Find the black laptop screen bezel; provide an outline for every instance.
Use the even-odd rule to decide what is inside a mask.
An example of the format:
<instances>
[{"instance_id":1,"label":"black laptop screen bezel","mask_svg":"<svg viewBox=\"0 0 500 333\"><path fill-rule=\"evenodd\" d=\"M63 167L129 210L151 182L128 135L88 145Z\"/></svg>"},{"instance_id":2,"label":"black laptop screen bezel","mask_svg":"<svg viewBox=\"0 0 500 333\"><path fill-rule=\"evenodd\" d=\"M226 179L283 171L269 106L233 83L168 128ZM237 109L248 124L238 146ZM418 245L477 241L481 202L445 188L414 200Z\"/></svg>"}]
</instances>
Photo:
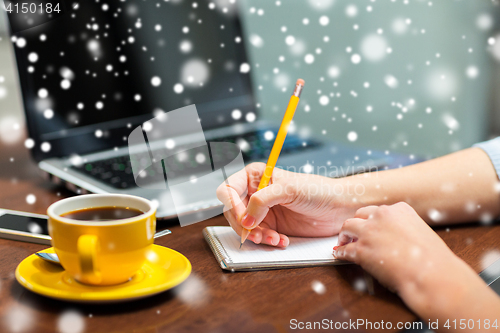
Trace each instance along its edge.
<instances>
[{"instance_id":1,"label":"black laptop screen bezel","mask_svg":"<svg viewBox=\"0 0 500 333\"><path fill-rule=\"evenodd\" d=\"M133 129L143 122L152 118L152 113L135 116L135 122L130 129L126 126L106 129L109 134L106 139L97 139L93 132L82 133L49 140L41 140L41 134L38 130L36 122L38 118L34 116L37 111L33 101L28 97L36 95L36 89L26 69L30 64L27 58L28 50L18 48L13 44L14 61L16 65L20 88L20 94L25 115L29 138L33 139L35 143L34 147L30 150L33 159L37 162L54 157L67 157L73 154L82 155L108 150L118 147L126 146L127 142L124 138L128 136ZM243 113L252 112L258 117L258 111L255 106L251 74L242 76L242 83L247 93L244 97L247 101L244 105L238 104L232 105L226 101L217 112L211 112L207 109L214 109L214 105L196 104L201 119L201 123L204 130L226 126L237 123L245 122L244 116L238 120L232 119L231 113L235 108L240 109ZM248 58L245 43L241 43L235 50L240 63L248 62ZM244 33L239 15L237 13L232 16L232 28L241 37ZM41 141L50 143L50 151L46 152L41 150ZM62 19L56 19L45 24L57 24ZM16 36L23 33L13 34L9 28L9 36ZM35 32L40 26L27 29Z\"/></svg>"}]
</instances>

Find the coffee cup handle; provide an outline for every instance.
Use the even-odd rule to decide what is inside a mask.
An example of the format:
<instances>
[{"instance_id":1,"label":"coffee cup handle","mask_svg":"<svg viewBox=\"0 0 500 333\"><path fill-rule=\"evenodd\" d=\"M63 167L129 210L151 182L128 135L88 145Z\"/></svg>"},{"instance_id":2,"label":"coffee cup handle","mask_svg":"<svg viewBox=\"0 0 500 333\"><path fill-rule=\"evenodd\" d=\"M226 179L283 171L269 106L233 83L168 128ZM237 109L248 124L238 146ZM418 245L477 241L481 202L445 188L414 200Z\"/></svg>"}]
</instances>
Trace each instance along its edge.
<instances>
[{"instance_id":1,"label":"coffee cup handle","mask_svg":"<svg viewBox=\"0 0 500 333\"><path fill-rule=\"evenodd\" d=\"M99 241L97 236L93 235L83 235L78 238L77 246L79 257L80 266L81 270L81 278L82 282L94 283L95 284L100 283L102 279L100 272L98 270L96 263L97 252L99 247Z\"/></svg>"}]
</instances>

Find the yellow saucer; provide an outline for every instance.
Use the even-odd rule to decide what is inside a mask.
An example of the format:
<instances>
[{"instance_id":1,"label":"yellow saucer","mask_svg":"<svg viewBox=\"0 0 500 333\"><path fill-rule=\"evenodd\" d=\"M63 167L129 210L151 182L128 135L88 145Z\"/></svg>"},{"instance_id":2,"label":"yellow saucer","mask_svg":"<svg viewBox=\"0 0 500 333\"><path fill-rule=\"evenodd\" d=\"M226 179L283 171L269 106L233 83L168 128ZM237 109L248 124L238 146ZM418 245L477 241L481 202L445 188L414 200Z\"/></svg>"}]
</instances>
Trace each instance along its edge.
<instances>
[{"instance_id":1,"label":"yellow saucer","mask_svg":"<svg viewBox=\"0 0 500 333\"><path fill-rule=\"evenodd\" d=\"M80 302L99 303L122 302L154 295L176 286L185 280L191 274L191 264L185 256L171 249L157 245L152 245L153 253L138 272L128 281L119 285L107 286L92 286L79 283L67 274L62 267L45 261L34 254L23 260L18 266L15 273L17 281L30 291L52 298ZM53 247L41 252L54 253Z\"/></svg>"}]
</instances>

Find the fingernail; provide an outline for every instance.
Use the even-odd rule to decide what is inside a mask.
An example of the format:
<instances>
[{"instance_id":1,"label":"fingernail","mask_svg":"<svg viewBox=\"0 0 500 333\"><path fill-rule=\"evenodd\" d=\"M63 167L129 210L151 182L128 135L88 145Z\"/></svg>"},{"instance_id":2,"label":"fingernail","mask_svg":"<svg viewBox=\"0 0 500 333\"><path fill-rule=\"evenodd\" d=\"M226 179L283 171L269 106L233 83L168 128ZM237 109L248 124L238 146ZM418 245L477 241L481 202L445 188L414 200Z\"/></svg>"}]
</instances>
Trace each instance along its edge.
<instances>
[{"instance_id":1,"label":"fingernail","mask_svg":"<svg viewBox=\"0 0 500 333\"><path fill-rule=\"evenodd\" d=\"M285 245L285 241L286 240L282 239L279 241L279 245L284 247Z\"/></svg>"},{"instance_id":2,"label":"fingernail","mask_svg":"<svg viewBox=\"0 0 500 333\"><path fill-rule=\"evenodd\" d=\"M270 245L275 245L273 241L273 238L270 236L269 235L266 239L267 243L272 244Z\"/></svg>"},{"instance_id":3,"label":"fingernail","mask_svg":"<svg viewBox=\"0 0 500 333\"><path fill-rule=\"evenodd\" d=\"M337 250L339 246L334 246L333 249L333 251L336 251Z\"/></svg>"},{"instance_id":4,"label":"fingernail","mask_svg":"<svg viewBox=\"0 0 500 333\"><path fill-rule=\"evenodd\" d=\"M256 219L248 214L246 214L243 218L241 224L245 227L251 227L255 223Z\"/></svg>"}]
</instances>

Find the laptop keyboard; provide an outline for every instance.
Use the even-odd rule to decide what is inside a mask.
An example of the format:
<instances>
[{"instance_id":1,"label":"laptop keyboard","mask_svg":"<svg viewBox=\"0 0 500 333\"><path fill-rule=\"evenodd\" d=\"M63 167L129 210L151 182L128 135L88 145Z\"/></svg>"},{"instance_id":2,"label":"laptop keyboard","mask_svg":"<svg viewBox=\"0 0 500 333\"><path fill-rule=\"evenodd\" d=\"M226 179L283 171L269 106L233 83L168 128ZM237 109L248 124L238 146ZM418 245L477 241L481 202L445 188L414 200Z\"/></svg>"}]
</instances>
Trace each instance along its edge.
<instances>
[{"instance_id":1,"label":"laptop keyboard","mask_svg":"<svg viewBox=\"0 0 500 333\"><path fill-rule=\"evenodd\" d=\"M105 183L110 186L119 189L127 189L136 187L129 156L125 155L86 163L70 168ZM270 134L268 130L259 130L239 135L218 138L210 141L215 142L227 142L236 143L242 151L245 162L267 159L272 148L276 132L269 138ZM190 151L189 156L181 161L174 158L165 159L164 163L166 171L169 176L176 176L189 175L195 173L197 168L203 168L195 159L196 153L196 149ZM309 139L305 140L293 135L288 134L282 149L281 155L293 153L300 151L316 148L321 145L321 142ZM219 151L212 151L212 157L214 160L230 162L237 152ZM153 173L157 172L164 173L159 162L148 171Z\"/></svg>"}]
</instances>

